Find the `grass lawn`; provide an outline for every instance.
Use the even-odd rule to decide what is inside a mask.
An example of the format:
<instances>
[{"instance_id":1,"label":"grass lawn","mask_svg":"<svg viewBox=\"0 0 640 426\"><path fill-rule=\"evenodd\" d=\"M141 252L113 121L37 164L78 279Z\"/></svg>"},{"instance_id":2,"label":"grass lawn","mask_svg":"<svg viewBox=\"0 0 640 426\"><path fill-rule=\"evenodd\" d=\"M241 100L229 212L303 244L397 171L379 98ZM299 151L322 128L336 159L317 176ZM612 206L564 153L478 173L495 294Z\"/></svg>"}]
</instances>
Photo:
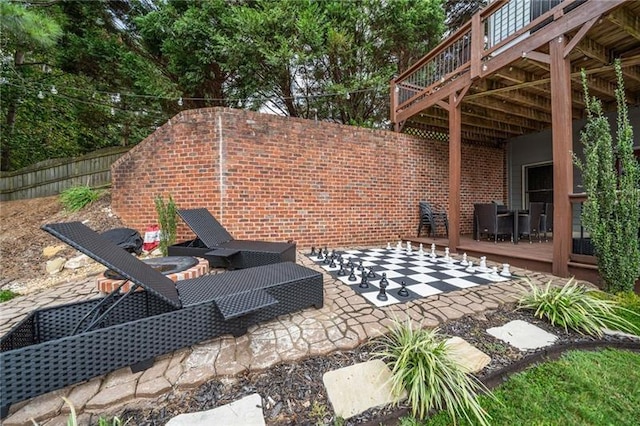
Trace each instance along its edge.
<instances>
[{"instance_id":1,"label":"grass lawn","mask_svg":"<svg viewBox=\"0 0 640 426\"><path fill-rule=\"evenodd\" d=\"M491 424L496 425L637 425L640 418L640 354L628 351L607 349L598 352L572 351L565 353L560 359L537 366L513 376L504 384L494 390L495 400L484 395L479 397L481 404L492 417ZM419 425L450 425L454 423L445 413L441 413L422 423L408 418L402 419L402 426ZM458 424L465 425L467 421L459 421Z\"/></svg>"}]
</instances>

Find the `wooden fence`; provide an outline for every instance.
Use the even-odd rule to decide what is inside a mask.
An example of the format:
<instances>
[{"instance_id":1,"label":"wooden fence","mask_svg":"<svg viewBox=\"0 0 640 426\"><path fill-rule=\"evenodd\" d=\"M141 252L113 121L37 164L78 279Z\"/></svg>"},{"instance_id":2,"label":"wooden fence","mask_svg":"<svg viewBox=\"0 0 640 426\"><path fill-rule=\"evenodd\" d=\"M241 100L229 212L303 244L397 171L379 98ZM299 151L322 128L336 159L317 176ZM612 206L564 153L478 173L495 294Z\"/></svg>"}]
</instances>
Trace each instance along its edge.
<instances>
[{"instance_id":1,"label":"wooden fence","mask_svg":"<svg viewBox=\"0 0 640 426\"><path fill-rule=\"evenodd\" d=\"M0 172L0 201L34 198L55 195L70 187L80 185L86 185L97 187L108 185L111 181L111 173L110 168L114 161L130 149L130 147L113 147L100 150L76 158L46 160L16 171L8 172Z\"/></svg>"}]
</instances>

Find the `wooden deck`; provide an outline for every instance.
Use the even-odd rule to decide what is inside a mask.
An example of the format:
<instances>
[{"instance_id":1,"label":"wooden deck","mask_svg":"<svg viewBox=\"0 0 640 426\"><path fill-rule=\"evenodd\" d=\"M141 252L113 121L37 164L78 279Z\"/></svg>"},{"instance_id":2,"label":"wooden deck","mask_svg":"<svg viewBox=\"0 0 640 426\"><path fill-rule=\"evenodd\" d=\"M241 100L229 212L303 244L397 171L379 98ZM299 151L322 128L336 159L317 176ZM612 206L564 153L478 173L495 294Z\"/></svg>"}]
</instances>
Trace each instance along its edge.
<instances>
[{"instance_id":1,"label":"wooden deck","mask_svg":"<svg viewBox=\"0 0 640 426\"><path fill-rule=\"evenodd\" d=\"M488 263L507 263L514 266L544 273L552 274L553 250L553 242L551 237L546 241L528 243L528 239L520 240L518 244L514 244L509 241L499 241L495 243L486 239L477 241L470 235L461 235L459 244L455 249L449 246L449 240L443 237L434 238L430 237L405 237L404 241L410 241L415 247L421 243L427 251L433 242L440 251L446 247L459 254L466 253L470 256L477 258L481 256L487 256ZM580 279L587 280L595 284L599 284L599 279L596 265L573 262L569 262L569 274Z\"/></svg>"}]
</instances>

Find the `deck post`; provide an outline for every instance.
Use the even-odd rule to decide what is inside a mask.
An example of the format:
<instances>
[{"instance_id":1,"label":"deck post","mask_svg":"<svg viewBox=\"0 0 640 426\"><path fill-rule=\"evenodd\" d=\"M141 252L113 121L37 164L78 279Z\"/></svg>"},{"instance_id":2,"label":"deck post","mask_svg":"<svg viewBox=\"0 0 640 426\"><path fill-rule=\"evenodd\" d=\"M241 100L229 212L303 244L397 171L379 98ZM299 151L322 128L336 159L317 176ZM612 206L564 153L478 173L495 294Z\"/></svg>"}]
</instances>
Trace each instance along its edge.
<instances>
[{"instance_id":1,"label":"deck post","mask_svg":"<svg viewBox=\"0 0 640 426\"><path fill-rule=\"evenodd\" d=\"M551 83L552 141L554 193L553 198L554 203L553 234L553 255L552 274L567 278L569 274L568 265L572 243L572 211L569 194L573 192L573 165L571 153L573 148L572 119L571 69L569 56L564 54L566 40L566 36L559 36L550 41L549 45L550 49L551 65L550 73Z\"/></svg>"},{"instance_id":2,"label":"deck post","mask_svg":"<svg viewBox=\"0 0 640 426\"><path fill-rule=\"evenodd\" d=\"M449 106L448 110L449 114L449 204L448 208L449 220L449 228L448 237L450 249L455 252L460 242L460 215L461 197L460 193L461 181L461 99L463 94L454 92L449 97Z\"/></svg>"}]
</instances>

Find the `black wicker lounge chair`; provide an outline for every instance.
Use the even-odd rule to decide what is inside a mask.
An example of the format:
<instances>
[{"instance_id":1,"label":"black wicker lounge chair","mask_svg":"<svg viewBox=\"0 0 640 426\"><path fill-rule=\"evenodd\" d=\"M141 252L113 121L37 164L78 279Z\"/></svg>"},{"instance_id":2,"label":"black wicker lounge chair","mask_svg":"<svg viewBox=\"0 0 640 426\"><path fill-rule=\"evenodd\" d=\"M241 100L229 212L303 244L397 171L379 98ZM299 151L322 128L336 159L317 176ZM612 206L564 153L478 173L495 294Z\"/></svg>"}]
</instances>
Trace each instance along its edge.
<instances>
[{"instance_id":1,"label":"black wicker lounge chair","mask_svg":"<svg viewBox=\"0 0 640 426\"><path fill-rule=\"evenodd\" d=\"M193 240L173 245L168 248L168 254L174 256L194 256L206 258L212 267L222 267L230 269L240 269L282 262L295 262L296 251L296 243L287 243L245 240L236 240L229 233L211 214L206 208L177 210L179 215L198 237Z\"/></svg>"},{"instance_id":2,"label":"black wicker lounge chair","mask_svg":"<svg viewBox=\"0 0 640 426\"><path fill-rule=\"evenodd\" d=\"M111 269L132 283L132 290L120 295L117 290L106 297L34 311L0 339L0 398L1 418L5 417L11 404L127 366L135 372L151 367L154 357L224 334L243 335L251 325L312 306L319 308L323 305L323 274L290 262L279 263L174 282L79 222L44 225L43 229ZM146 291L133 291L139 287Z\"/></svg>"}]
</instances>

